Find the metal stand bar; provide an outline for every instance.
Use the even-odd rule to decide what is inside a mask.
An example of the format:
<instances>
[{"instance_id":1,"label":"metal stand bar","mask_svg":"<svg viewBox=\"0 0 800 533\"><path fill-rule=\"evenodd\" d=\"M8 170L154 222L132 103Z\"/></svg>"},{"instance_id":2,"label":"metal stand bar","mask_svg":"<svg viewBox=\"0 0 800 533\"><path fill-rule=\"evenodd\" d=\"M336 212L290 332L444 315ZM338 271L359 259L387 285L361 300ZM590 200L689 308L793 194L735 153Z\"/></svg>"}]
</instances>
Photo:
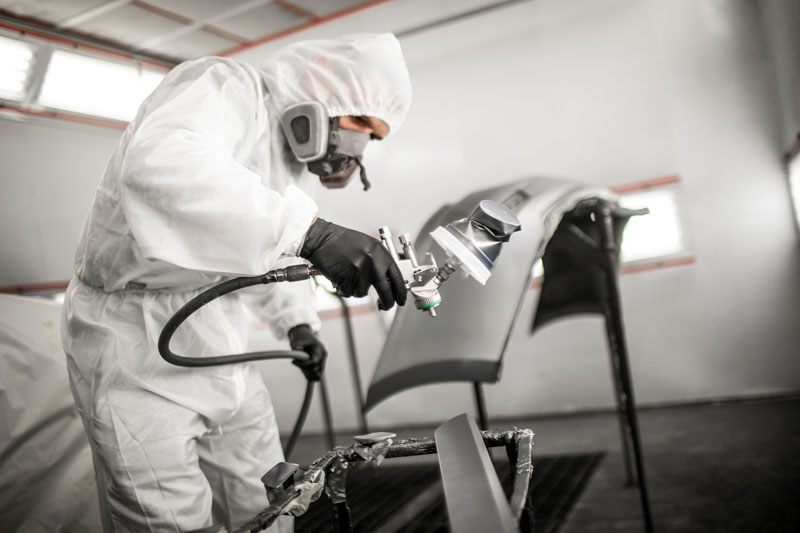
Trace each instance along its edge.
<instances>
[{"instance_id":1,"label":"metal stand bar","mask_svg":"<svg viewBox=\"0 0 800 533\"><path fill-rule=\"evenodd\" d=\"M301 493L299 486L308 486L318 481L321 471L325 472L325 489L333 504L346 502L346 475L352 463L365 461L362 450L355 449L364 445L360 444L345 448L338 446L313 462L300 476L295 478L294 485L267 507L238 529L234 533L251 533L268 528ZM515 481L510 501L519 501L529 490L529 475L519 475L523 473L529 474L532 469L531 454L533 432L527 429L481 431L480 437L486 447L504 447L516 443L517 457ZM437 453L437 445L434 438L427 437L402 440L394 442L384 451L386 459L426 455ZM345 528L351 523L346 519L350 514L348 508L339 506L335 511L336 527Z\"/></svg>"},{"instance_id":2,"label":"metal stand bar","mask_svg":"<svg viewBox=\"0 0 800 533\"><path fill-rule=\"evenodd\" d=\"M323 374L319 382L319 388L321 403L325 425L327 442L328 449L331 449L335 447L335 438L333 426L332 415L327 387Z\"/></svg>"},{"instance_id":3,"label":"metal stand bar","mask_svg":"<svg viewBox=\"0 0 800 533\"><path fill-rule=\"evenodd\" d=\"M353 531L351 511L346 501L333 504L333 523L334 527L333 531L336 533L350 533Z\"/></svg>"},{"instance_id":4,"label":"metal stand bar","mask_svg":"<svg viewBox=\"0 0 800 533\"><path fill-rule=\"evenodd\" d=\"M627 394L621 378L622 371L621 367L622 363L620 355L611 344L612 333L607 333L614 327L608 314L607 305L604 314L604 319L609 344L610 356L613 369L612 374L612 380L616 397L616 408L619 426L622 457L625 470L626 486L633 487L638 483L633 446L628 422L629 416L627 409Z\"/></svg>"},{"instance_id":5,"label":"metal stand bar","mask_svg":"<svg viewBox=\"0 0 800 533\"><path fill-rule=\"evenodd\" d=\"M653 530L638 422L635 406L635 402L626 346L618 286L618 250L615 240L613 215L609 204L604 204L598 211L598 221L601 225L601 244L606 260L605 271L606 285L604 311L609 348L619 383L618 388L618 397L624 405L624 415L623 442L632 450L646 531L651 533Z\"/></svg>"},{"instance_id":6,"label":"metal stand bar","mask_svg":"<svg viewBox=\"0 0 800 533\"><path fill-rule=\"evenodd\" d=\"M481 430L488 430L489 423L486 405L481 382L473 382L475 400L479 423Z\"/></svg>"},{"instance_id":7,"label":"metal stand bar","mask_svg":"<svg viewBox=\"0 0 800 533\"><path fill-rule=\"evenodd\" d=\"M533 472L532 462L526 464L521 470L519 467L519 451L520 441L514 441L505 446L507 456L509 461L511 486L515 488L520 480L519 476L524 474L529 482ZM532 503L532 499L528 493L528 489L526 486L524 494L514 492L514 496L525 498L522 504L518 523L521 533L533 533L534 529L534 517ZM531 442L526 443L526 448L522 452L527 454L526 457L530 457L532 440ZM512 510L517 508L512 502Z\"/></svg>"},{"instance_id":8,"label":"metal stand bar","mask_svg":"<svg viewBox=\"0 0 800 533\"><path fill-rule=\"evenodd\" d=\"M351 370L355 394L359 417L360 430L361 434L365 434L369 432L364 406L363 387L361 380L353 329L352 320L349 307L344 298L334 292L334 294L340 302L342 310L345 326L345 330L348 347L348 351L351 365Z\"/></svg>"},{"instance_id":9,"label":"metal stand bar","mask_svg":"<svg viewBox=\"0 0 800 533\"><path fill-rule=\"evenodd\" d=\"M348 460L343 456L337 453L342 448L331 450L334 456L325 478L325 490L331 500L333 507L333 529L334 533L349 533L353 532L352 515L347 501L346 486L347 475L349 470ZM314 467L313 463L309 470Z\"/></svg>"}]
</instances>

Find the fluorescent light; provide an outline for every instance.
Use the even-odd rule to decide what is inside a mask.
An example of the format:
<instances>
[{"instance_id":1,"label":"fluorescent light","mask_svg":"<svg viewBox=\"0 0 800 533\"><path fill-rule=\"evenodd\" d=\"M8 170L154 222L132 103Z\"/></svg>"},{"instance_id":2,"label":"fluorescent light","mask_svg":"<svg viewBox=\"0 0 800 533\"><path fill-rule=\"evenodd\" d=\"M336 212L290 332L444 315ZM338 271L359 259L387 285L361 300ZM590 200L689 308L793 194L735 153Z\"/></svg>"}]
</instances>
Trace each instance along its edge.
<instances>
[{"instance_id":1,"label":"fluorescent light","mask_svg":"<svg viewBox=\"0 0 800 533\"><path fill-rule=\"evenodd\" d=\"M632 217L626 225L622 238L621 259L623 263L679 254L686 251L679 211L675 195L675 187L659 187L654 189L624 194L620 198L620 205L632 209L647 207L650 211L648 215Z\"/></svg>"},{"instance_id":2,"label":"fluorescent light","mask_svg":"<svg viewBox=\"0 0 800 533\"><path fill-rule=\"evenodd\" d=\"M794 210L797 227L800 229L800 152L794 154L788 165L790 193Z\"/></svg>"},{"instance_id":3,"label":"fluorescent light","mask_svg":"<svg viewBox=\"0 0 800 533\"><path fill-rule=\"evenodd\" d=\"M135 115L141 103L163 77L161 73L139 69L134 66L94 58L57 49L52 55L38 102L42 106L126 121L131 120Z\"/></svg>"},{"instance_id":4,"label":"fluorescent light","mask_svg":"<svg viewBox=\"0 0 800 533\"><path fill-rule=\"evenodd\" d=\"M27 84L31 69L34 53L31 46L18 40L0 37L0 98L20 101L24 100Z\"/></svg>"}]
</instances>

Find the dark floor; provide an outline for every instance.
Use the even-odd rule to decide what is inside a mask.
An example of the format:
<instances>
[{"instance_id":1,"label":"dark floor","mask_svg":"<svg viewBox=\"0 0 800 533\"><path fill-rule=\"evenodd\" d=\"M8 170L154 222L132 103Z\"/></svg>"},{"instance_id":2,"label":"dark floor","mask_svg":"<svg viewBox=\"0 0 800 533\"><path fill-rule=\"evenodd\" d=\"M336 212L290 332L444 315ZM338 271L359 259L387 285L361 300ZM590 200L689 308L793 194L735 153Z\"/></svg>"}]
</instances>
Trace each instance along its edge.
<instances>
[{"instance_id":1,"label":"dark floor","mask_svg":"<svg viewBox=\"0 0 800 533\"><path fill-rule=\"evenodd\" d=\"M433 456L431 461L409 463L403 460L390 460L379 466L372 463L355 463L348 471L346 485L347 498L354 533L394 533L400 531L404 533L446 533L450 531L448 514L437 459ZM603 458L603 454L592 453L555 456L539 456L529 486L530 506L526 506L521 522L524 532L553 533L564 523L574 503L579 499L586 484ZM334 506L329 497L324 494L304 514L295 520L295 533L336 533ZM507 499L511 497L513 489L507 457L502 457L493 463Z\"/></svg>"},{"instance_id":2,"label":"dark floor","mask_svg":"<svg viewBox=\"0 0 800 533\"><path fill-rule=\"evenodd\" d=\"M800 398L673 407L642 410L639 415L655 529L659 532L767 532L800 531ZM529 427L536 433L534 454L551 455L598 451L608 452L589 481L582 496L559 531L563 533L594 532L637 532L643 530L637 489L624 488L625 475L620 452L619 430L614 413L602 413L561 417L503 421L492 425L498 427ZM326 446L323 437L309 437L301 440L292 459L303 464L324 453ZM399 437L432 435L434 428L398 431ZM348 444L348 436L340 436L340 444Z\"/></svg>"}]
</instances>

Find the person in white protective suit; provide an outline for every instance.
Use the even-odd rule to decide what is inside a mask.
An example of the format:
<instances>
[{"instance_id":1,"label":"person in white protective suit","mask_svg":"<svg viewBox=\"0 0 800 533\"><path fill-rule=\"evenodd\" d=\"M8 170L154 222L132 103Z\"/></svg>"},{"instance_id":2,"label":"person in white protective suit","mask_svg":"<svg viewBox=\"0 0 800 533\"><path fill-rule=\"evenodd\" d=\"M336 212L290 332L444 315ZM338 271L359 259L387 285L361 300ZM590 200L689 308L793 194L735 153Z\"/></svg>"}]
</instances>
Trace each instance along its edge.
<instances>
[{"instance_id":1,"label":"person in white protective suit","mask_svg":"<svg viewBox=\"0 0 800 533\"><path fill-rule=\"evenodd\" d=\"M210 57L183 63L172 70L145 101L123 135L99 185L76 252L75 273L65 296L62 333L73 393L93 450L106 531L189 531L220 522L232 530L268 505L260 477L283 456L271 401L258 371L249 364L199 368L173 367L161 359L156 346L161 327L184 303L211 285L232 276L261 274L286 262L308 259L346 295L363 296L374 286L382 309L405 303L406 293L399 270L375 238L317 218L313 192L321 179L296 160L279 119L286 108L302 102L318 102L342 130L359 131L378 139L397 130L406 116L411 98L410 80L398 42L392 34L362 35L293 44L275 53L260 70L233 59ZM177 352L197 356L243 352L247 342L246 302L266 321L279 339L290 336L291 346L309 352L313 363L303 370L311 379L318 378L326 352L314 333L320 327L310 283L272 283L253 294L233 294L205 307L179 329L171 344Z\"/></svg>"}]
</instances>

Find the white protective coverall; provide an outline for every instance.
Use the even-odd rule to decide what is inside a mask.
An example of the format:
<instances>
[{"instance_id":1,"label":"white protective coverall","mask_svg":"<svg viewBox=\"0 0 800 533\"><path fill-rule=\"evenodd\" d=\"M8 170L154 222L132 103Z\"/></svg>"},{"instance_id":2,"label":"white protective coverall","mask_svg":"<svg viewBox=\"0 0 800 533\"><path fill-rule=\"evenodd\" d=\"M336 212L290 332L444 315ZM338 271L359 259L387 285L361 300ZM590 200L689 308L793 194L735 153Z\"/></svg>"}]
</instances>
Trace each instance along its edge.
<instances>
[{"instance_id":1,"label":"white protective coverall","mask_svg":"<svg viewBox=\"0 0 800 533\"><path fill-rule=\"evenodd\" d=\"M232 59L211 57L183 63L171 71L145 101L123 135L99 185L77 248L74 277L67 291L62 322L62 334L73 393L93 450L106 531L185 531L221 523L233 529L268 505L260 477L283 457L270 397L257 370L249 364L202 368L173 367L160 358L156 341L166 320L194 295L229 276L261 274L295 254L318 208L310 195L319 181L292 157L279 125L279 113L289 105L313 99L324 104L331 116L358 115L382 118L394 132L403 121L410 105L410 81L398 41L391 34L364 35L298 43L277 52L259 69ZM244 352L249 327L243 302L252 295L233 294L203 308L179 329L172 342L175 352L195 356ZM296 324L319 325L310 284L286 283L262 287L254 309L281 339Z\"/></svg>"}]
</instances>

